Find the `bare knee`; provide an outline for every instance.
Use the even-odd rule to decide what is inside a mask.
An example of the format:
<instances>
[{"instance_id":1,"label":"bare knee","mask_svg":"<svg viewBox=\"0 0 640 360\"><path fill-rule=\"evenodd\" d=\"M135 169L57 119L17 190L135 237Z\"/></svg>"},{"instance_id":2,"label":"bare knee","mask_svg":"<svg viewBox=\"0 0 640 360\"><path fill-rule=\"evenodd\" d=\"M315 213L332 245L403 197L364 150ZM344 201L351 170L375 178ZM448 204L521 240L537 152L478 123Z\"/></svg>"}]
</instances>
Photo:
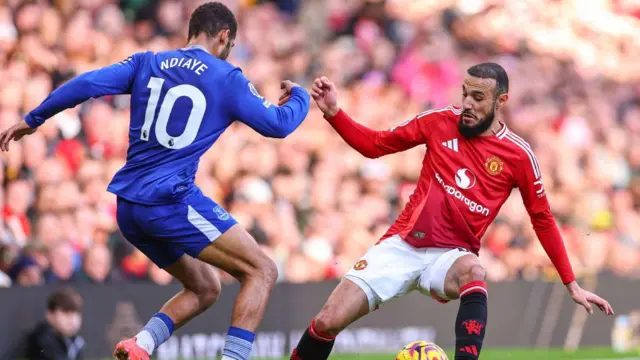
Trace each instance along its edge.
<instances>
[{"instance_id":1,"label":"bare knee","mask_svg":"<svg viewBox=\"0 0 640 360\"><path fill-rule=\"evenodd\" d=\"M460 269L458 273L458 278L459 286L461 287L474 281L485 281L486 272L483 266L476 261L475 261Z\"/></svg>"},{"instance_id":2,"label":"bare knee","mask_svg":"<svg viewBox=\"0 0 640 360\"><path fill-rule=\"evenodd\" d=\"M211 276L204 276L199 280L197 285L193 286L189 289L196 294L200 307L204 309L208 308L214 304L217 300L221 292L221 286L220 282L215 275L211 274Z\"/></svg>"},{"instance_id":3,"label":"bare knee","mask_svg":"<svg viewBox=\"0 0 640 360\"><path fill-rule=\"evenodd\" d=\"M323 337L335 337L345 328L358 319L364 316L370 312L370 306L366 294L360 287L350 280L343 280L333 292L330 296L327 302L319 313L314 319L313 328L318 334L317 335Z\"/></svg>"},{"instance_id":4,"label":"bare knee","mask_svg":"<svg viewBox=\"0 0 640 360\"><path fill-rule=\"evenodd\" d=\"M276 265L274 261L265 255L255 264L254 264L247 274L244 274L244 279L250 279L261 282L266 287L273 287L275 284L278 277L278 270Z\"/></svg>"},{"instance_id":5,"label":"bare knee","mask_svg":"<svg viewBox=\"0 0 640 360\"><path fill-rule=\"evenodd\" d=\"M198 296L202 305L207 308L213 305L217 300L221 292L221 288L218 284L218 286L215 286L208 288L200 293Z\"/></svg>"}]
</instances>

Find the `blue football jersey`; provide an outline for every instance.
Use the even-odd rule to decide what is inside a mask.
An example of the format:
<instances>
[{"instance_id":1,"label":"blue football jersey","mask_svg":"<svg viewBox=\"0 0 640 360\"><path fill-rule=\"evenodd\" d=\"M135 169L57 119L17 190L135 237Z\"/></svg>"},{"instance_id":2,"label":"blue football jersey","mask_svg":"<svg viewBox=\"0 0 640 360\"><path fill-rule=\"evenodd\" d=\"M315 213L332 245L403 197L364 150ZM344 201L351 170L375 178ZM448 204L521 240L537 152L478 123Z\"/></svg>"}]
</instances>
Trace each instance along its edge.
<instances>
[{"instance_id":1,"label":"blue football jersey","mask_svg":"<svg viewBox=\"0 0 640 360\"><path fill-rule=\"evenodd\" d=\"M208 53L202 46L193 46L177 50L157 53L148 52L138 53L117 64L80 75L54 91L35 109L25 116L25 121L32 127L36 127L58 112L92 98L116 94L131 94L131 114L127 160L125 166L118 171L107 189L118 196L133 202L150 205L167 204L182 200L198 190L194 183L200 157L209 149L232 122L239 120L266 137L284 138L299 126L309 111L309 94L301 87L292 88L290 100L283 106L275 106L261 96L239 68Z\"/></svg>"}]
</instances>

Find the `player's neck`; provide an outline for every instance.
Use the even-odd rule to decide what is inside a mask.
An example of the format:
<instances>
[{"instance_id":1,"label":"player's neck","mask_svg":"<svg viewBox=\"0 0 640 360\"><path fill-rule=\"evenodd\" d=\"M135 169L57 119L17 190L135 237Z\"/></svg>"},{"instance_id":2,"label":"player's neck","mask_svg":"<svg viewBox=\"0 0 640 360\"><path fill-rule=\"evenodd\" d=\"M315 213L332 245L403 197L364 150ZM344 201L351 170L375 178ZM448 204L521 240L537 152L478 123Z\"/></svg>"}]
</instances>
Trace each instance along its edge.
<instances>
[{"instance_id":1,"label":"player's neck","mask_svg":"<svg viewBox=\"0 0 640 360\"><path fill-rule=\"evenodd\" d=\"M187 44L186 46L189 47L200 47L210 53L210 48L206 41L203 40L198 38L192 38Z\"/></svg>"},{"instance_id":2,"label":"player's neck","mask_svg":"<svg viewBox=\"0 0 640 360\"><path fill-rule=\"evenodd\" d=\"M205 46L200 44L192 43L188 43L186 46L186 48L198 48L203 50L209 53L210 53L210 50Z\"/></svg>"},{"instance_id":3,"label":"player's neck","mask_svg":"<svg viewBox=\"0 0 640 360\"><path fill-rule=\"evenodd\" d=\"M488 129L479 136L491 136L495 135L502 129L503 125L503 124L499 118L496 118L489 129Z\"/></svg>"},{"instance_id":4,"label":"player's neck","mask_svg":"<svg viewBox=\"0 0 640 360\"><path fill-rule=\"evenodd\" d=\"M196 46L201 47L213 56L218 57L219 50L219 46L213 46L216 44L216 40L209 37L204 33L190 39L187 44L187 47Z\"/></svg>"}]
</instances>

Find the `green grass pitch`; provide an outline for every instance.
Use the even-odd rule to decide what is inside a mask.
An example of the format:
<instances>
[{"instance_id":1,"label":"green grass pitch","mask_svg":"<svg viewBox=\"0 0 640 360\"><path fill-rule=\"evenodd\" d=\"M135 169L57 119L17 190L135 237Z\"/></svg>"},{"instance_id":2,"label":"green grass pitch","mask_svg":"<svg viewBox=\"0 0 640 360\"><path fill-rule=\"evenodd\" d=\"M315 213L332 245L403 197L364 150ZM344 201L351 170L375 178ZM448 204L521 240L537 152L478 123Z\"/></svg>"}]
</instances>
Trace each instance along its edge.
<instances>
[{"instance_id":1,"label":"green grass pitch","mask_svg":"<svg viewBox=\"0 0 640 360\"><path fill-rule=\"evenodd\" d=\"M557 359L562 360L604 360L613 359L640 360L640 351L634 353L618 354L606 348L585 348L572 352L565 352L561 350L544 350L522 349L485 349L480 357L481 360L553 360ZM390 354L386 355L341 355L331 356L328 360L393 360L395 355ZM448 351L451 360L453 359L453 353Z\"/></svg>"},{"instance_id":2,"label":"green grass pitch","mask_svg":"<svg viewBox=\"0 0 640 360\"><path fill-rule=\"evenodd\" d=\"M582 348L574 352L565 352L561 350L517 349L487 349L482 351L481 360L579 360L607 360L611 359L626 360L640 360L640 348L637 352L629 353L615 353L611 350L606 348ZM396 354L378 355L373 355L369 354L363 355L355 355L339 355L331 356L328 360L394 360ZM453 353L448 351L451 360L453 360ZM288 358L284 358L280 360L288 360ZM257 360L267 360L265 359L254 359ZM110 358L107 360L114 360Z\"/></svg>"}]
</instances>

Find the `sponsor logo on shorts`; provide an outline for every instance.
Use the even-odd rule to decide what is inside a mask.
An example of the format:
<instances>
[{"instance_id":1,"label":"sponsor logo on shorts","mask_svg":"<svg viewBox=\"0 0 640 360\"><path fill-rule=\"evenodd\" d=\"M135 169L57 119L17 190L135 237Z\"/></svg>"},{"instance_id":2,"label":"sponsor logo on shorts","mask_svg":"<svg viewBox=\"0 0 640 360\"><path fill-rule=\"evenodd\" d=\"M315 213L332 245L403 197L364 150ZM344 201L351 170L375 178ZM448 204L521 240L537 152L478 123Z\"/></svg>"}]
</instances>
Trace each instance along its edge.
<instances>
[{"instance_id":1,"label":"sponsor logo on shorts","mask_svg":"<svg viewBox=\"0 0 640 360\"><path fill-rule=\"evenodd\" d=\"M230 216L222 207L218 206L217 205L214 209L214 211L216 214L219 220L224 221L228 220L230 217Z\"/></svg>"},{"instance_id":2,"label":"sponsor logo on shorts","mask_svg":"<svg viewBox=\"0 0 640 360\"><path fill-rule=\"evenodd\" d=\"M478 203L467 198L461 191L454 187L450 185L446 184L439 174L440 173L435 173L436 177L438 181L444 188L445 192L463 202L467 205L470 211L473 212L484 215L485 216L489 216L490 210L482 205Z\"/></svg>"},{"instance_id":3,"label":"sponsor logo on shorts","mask_svg":"<svg viewBox=\"0 0 640 360\"><path fill-rule=\"evenodd\" d=\"M496 156L492 156L487 159L485 163L485 168L489 174L495 176L500 174L503 170L504 166L503 162L500 158Z\"/></svg>"},{"instance_id":4,"label":"sponsor logo on shorts","mask_svg":"<svg viewBox=\"0 0 640 360\"><path fill-rule=\"evenodd\" d=\"M368 266L368 264L366 260L359 260L354 266L354 270L358 271L363 270Z\"/></svg>"}]
</instances>

